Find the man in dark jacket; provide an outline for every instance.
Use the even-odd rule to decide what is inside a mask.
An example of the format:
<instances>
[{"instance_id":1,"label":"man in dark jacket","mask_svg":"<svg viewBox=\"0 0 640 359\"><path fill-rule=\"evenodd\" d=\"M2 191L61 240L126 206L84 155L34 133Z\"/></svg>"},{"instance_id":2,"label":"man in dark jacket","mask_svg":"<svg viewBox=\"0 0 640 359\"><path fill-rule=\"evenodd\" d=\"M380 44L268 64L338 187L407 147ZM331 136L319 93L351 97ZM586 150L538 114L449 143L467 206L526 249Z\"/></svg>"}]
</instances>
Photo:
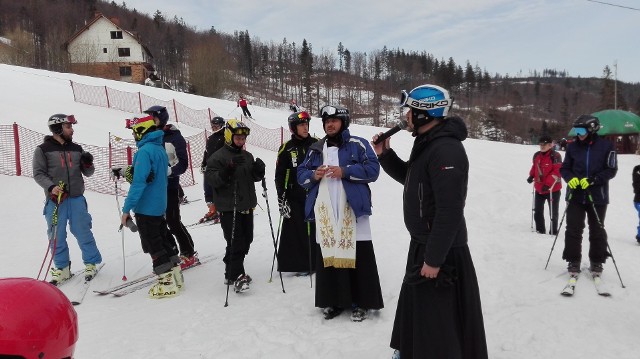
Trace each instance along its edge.
<instances>
[{"instance_id":1,"label":"man in dark jacket","mask_svg":"<svg viewBox=\"0 0 640 359\"><path fill-rule=\"evenodd\" d=\"M233 284L236 294L249 290L250 276L246 274L244 266L244 258L248 254L253 238L253 211L257 203L254 183L264 178L265 170L265 163L259 158L254 159L252 154L243 149L250 130L244 123L231 118L226 124L224 132L225 146L210 156L207 162L206 177L207 182L213 189L213 200L220 214L222 228L227 245L223 261L226 265L225 274L225 285Z\"/></svg>"},{"instance_id":2,"label":"man in dark jacket","mask_svg":"<svg viewBox=\"0 0 640 359\"><path fill-rule=\"evenodd\" d=\"M488 358L479 290L474 267L467 243L467 232L464 215L464 210L467 192L469 163L462 141L467 138L467 128L460 117L446 117L453 101L445 89L434 85L422 85L408 93L402 91L401 106L408 107L407 117L408 127L416 138L408 162L403 161L389 146L389 138L373 146L384 170L393 178L404 185L404 217L406 226L411 236L405 276L401 288L391 340L391 346L402 359L423 358ZM377 134L372 141L379 139Z\"/></svg>"},{"instance_id":3,"label":"man in dark jacket","mask_svg":"<svg viewBox=\"0 0 640 359\"><path fill-rule=\"evenodd\" d=\"M96 265L102 262L102 258L91 230L92 226L92 219L88 211L86 200L83 195L85 190L83 176L90 176L94 174L93 156L88 152L84 152L81 146L71 141L74 133L73 124L77 123L73 115L57 114L49 117L48 126L53 135L46 136L43 143L36 148L33 159L33 174L35 181L43 188L47 198L44 211L50 238L55 268L51 268L52 278L51 284L57 285L71 277L69 250L66 239L67 235L66 228L68 222L71 231L77 239L85 266L85 279L91 280L97 271ZM52 238L54 230L52 226L53 216L56 209L58 221L56 235Z\"/></svg>"},{"instance_id":4,"label":"man in dark jacket","mask_svg":"<svg viewBox=\"0 0 640 359\"><path fill-rule=\"evenodd\" d=\"M177 242L179 247L181 263L181 268L184 269L199 264L199 260L194 247L194 241L181 221L180 208L180 175L184 173L188 167L188 156L185 139L174 125L166 125L169 119L169 115L166 108L161 106L152 106L144 112L152 116L158 129L164 130L164 145L169 161L168 174L167 198L166 219L170 234Z\"/></svg>"},{"instance_id":5,"label":"man in dark jacket","mask_svg":"<svg viewBox=\"0 0 640 359\"><path fill-rule=\"evenodd\" d=\"M200 171L203 175L206 171L206 164L209 157L211 155L224 146L224 130L225 120L221 117L213 117L210 122L213 133L208 137L201 165ZM214 221L215 224L220 222L219 215L217 212L216 207L213 201L213 195L211 186L205 180L203 184L205 201L208 207L208 211L199 222Z\"/></svg>"},{"instance_id":6,"label":"man in dark jacket","mask_svg":"<svg viewBox=\"0 0 640 359\"><path fill-rule=\"evenodd\" d=\"M605 215L609 201L608 182L617 174L617 161L615 149L613 143L597 135L600 125L598 118L590 115L581 115L574 121L573 128L577 135L576 140L568 145L565 157L560 172L570 189L567 193L567 199L568 203L566 211L567 225L565 235L565 248L563 252L563 257L568 263L568 273L580 273L582 237L585 226L585 217L588 218L590 247L589 251L590 267L592 274L598 275L602 272L605 261L608 255L607 248L607 236L604 226Z\"/></svg>"},{"instance_id":7,"label":"man in dark jacket","mask_svg":"<svg viewBox=\"0 0 640 359\"><path fill-rule=\"evenodd\" d=\"M634 194L634 206L637 211L640 219L640 164L634 167L632 174L632 183ZM636 240L640 245L640 223L637 228Z\"/></svg>"},{"instance_id":8,"label":"man in dark jacket","mask_svg":"<svg viewBox=\"0 0 640 359\"><path fill-rule=\"evenodd\" d=\"M310 146L318 140L309 135L309 123L312 117L306 112L295 112L288 117L288 122L291 133L291 139L283 144L279 149L275 172L275 183L278 196L282 227L278 249L278 270L282 272L297 272L301 274L314 272L315 252L315 224L311 222L305 222L304 210L307 191L297 183L297 173L298 165L302 163Z\"/></svg>"}]
</instances>

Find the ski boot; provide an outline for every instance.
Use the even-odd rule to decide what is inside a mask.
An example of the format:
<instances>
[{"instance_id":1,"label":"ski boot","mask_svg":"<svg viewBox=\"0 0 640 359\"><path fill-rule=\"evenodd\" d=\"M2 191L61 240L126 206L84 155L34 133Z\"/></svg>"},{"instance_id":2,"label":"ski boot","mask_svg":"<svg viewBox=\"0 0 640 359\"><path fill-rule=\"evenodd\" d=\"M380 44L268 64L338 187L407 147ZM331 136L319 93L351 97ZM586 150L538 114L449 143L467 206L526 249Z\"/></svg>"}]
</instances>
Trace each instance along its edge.
<instances>
[{"instance_id":1,"label":"ski boot","mask_svg":"<svg viewBox=\"0 0 640 359\"><path fill-rule=\"evenodd\" d=\"M177 265L173 267L171 269L176 283L176 286L181 290L185 289L184 288L184 277L180 265Z\"/></svg>"},{"instance_id":2,"label":"ski boot","mask_svg":"<svg viewBox=\"0 0 640 359\"><path fill-rule=\"evenodd\" d=\"M234 283L234 289L236 293L246 292L250 289L249 284L250 284L252 280L250 276L245 274L241 274L236 280Z\"/></svg>"},{"instance_id":3,"label":"ski boot","mask_svg":"<svg viewBox=\"0 0 640 359\"><path fill-rule=\"evenodd\" d=\"M363 309L359 307L355 307L352 309L351 320L354 322L361 322L367 318L367 310Z\"/></svg>"},{"instance_id":4,"label":"ski boot","mask_svg":"<svg viewBox=\"0 0 640 359\"><path fill-rule=\"evenodd\" d=\"M94 264L88 263L90 264L85 264L85 272L84 270L85 281L90 281L94 278L97 273L97 268L96 264Z\"/></svg>"},{"instance_id":5,"label":"ski boot","mask_svg":"<svg viewBox=\"0 0 640 359\"><path fill-rule=\"evenodd\" d=\"M158 282L149 289L149 297L154 299L169 298L174 297L178 294L180 289L178 287L172 270L167 271L167 272L157 276Z\"/></svg>"},{"instance_id":6,"label":"ski boot","mask_svg":"<svg viewBox=\"0 0 640 359\"><path fill-rule=\"evenodd\" d=\"M180 269L184 270L185 269L195 266L200 264L200 261L198 257L198 253L194 252L191 256L180 256Z\"/></svg>"},{"instance_id":7,"label":"ski boot","mask_svg":"<svg viewBox=\"0 0 640 359\"><path fill-rule=\"evenodd\" d=\"M63 268L51 268L52 281L48 282L56 286L71 278L70 266L70 262L69 265Z\"/></svg>"}]
</instances>

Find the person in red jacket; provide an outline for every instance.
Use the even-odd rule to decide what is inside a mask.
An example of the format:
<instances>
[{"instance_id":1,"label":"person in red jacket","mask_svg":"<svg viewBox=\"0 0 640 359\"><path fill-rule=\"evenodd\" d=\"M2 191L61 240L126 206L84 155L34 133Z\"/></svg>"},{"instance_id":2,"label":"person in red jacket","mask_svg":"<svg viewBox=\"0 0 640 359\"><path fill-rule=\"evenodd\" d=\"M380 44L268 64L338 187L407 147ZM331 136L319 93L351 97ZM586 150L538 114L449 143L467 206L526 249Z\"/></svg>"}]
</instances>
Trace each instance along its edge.
<instances>
[{"instance_id":1,"label":"person in red jacket","mask_svg":"<svg viewBox=\"0 0 640 359\"><path fill-rule=\"evenodd\" d=\"M527 181L529 183L534 183L535 193L534 216L536 227L536 233L546 234L544 214L544 206L546 201L549 201L549 205L551 209L551 225L550 234L555 235L558 233L558 209L562 186L561 176L559 171L562 164L562 156L552 148L554 147L551 137L544 135L539 140L540 151L536 152L533 157L533 163Z\"/></svg>"},{"instance_id":2,"label":"person in red jacket","mask_svg":"<svg viewBox=\"0 0 640 359\"><path fill-rule=\"evenodd\" d=\"M242 111L243 111L243 115L247 117L252 118L252 116L247 106L247 99L242 96L240 96L240 98L238 101L238 106L241 107Z\"/></svg>"}]
</instances>

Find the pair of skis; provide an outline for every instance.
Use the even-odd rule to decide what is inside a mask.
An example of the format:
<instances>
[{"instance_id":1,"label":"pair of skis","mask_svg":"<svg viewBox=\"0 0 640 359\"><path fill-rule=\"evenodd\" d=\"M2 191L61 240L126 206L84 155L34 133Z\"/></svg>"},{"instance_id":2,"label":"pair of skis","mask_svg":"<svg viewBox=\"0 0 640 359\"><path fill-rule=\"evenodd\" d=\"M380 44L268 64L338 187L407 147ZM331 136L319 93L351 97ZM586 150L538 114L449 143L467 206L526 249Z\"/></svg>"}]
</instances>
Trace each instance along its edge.
<instances>
[{"instance_id":1,"label":"pair of skis","mask_svg":"<svg viewBox=\"0 0 640 359\"><path fill-rule=\"evenodd\" d=\"M604 288L602 280L600 273L591 272L588 268L584 268L583 271L588 274L592 281L596 290L597 294L604 297L610 297L611 293ZM563 289L560 294L564 296L574 296L575 290L580 273L570 273L570 277L567 283Z\"/></svg>"},{"instance_id":2,"label":"pair of skis","mask_svg":"<svg viewBox=\"0 0 640 359\"><path fill-rule=\"evenodd\" d=\"M131 280L125 283L101 290L95 290L92 292L102 295L112 295L116 297L121 297L150 286L157 282L156 275L157 274L151 273L150 274ZM186 268L182 269L182 271L189 270L211 261L217 258L218 256L210 255L202 257L198 263Z\"/></svg>"},{"instance_id":3,"label":"pair of skis","mask_svg":"<svg viewBox=\"0 0 640 359\"><path fill-rule=\"evenodd\" d=\"M79 305L82 303L90 287L92 281L97 275L105 263L101 263L96 266L96 273L90 280L86 280L84 276L84 269L82 269L73 273L70 278L60 283L55 285L60 288L65 294L74 306Z\"/></svg>"}]
</instances>

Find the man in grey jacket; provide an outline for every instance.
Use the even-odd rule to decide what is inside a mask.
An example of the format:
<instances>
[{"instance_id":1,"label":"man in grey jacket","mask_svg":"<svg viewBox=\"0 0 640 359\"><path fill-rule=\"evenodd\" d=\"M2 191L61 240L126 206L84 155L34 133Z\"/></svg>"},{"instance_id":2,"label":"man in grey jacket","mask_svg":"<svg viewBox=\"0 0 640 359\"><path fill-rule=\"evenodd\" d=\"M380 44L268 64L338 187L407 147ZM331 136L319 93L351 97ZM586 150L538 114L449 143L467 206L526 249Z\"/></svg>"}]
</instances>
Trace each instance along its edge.
<instances>
[{"instance_id":1,"label":"man in grey jacket","mask_svg":"<svg viewBox=\"0 0 640 359\"><path fill-rule=\"evenodd\" d=\"M73 132L73 124L77 123L73 115L55 114L48 119L48 126L53 135L44 137L44 142L35 149L33 160L33 173L35 181L44 189L46 197L46 203L43 211L48 225L48 232L52 249L54 266L51 270L52 276L51 284L58 285L71 277L69 250L66 239L67 235L66 228L69 222L71 232L76 238L82 253L82 258L85 265L85 280L91 280L95 275L97 271L96 265L103 261L91 229L92 225L92 219L88 211L86 200L84 196L84 183L83 176L90 176L94 174L93 157L89 152L84 152L81 146L72 142ZM55 208L58 221L56 232L52 226ZM56 233L54 239L51 234Z\"/></svg>"}]
</instances>

